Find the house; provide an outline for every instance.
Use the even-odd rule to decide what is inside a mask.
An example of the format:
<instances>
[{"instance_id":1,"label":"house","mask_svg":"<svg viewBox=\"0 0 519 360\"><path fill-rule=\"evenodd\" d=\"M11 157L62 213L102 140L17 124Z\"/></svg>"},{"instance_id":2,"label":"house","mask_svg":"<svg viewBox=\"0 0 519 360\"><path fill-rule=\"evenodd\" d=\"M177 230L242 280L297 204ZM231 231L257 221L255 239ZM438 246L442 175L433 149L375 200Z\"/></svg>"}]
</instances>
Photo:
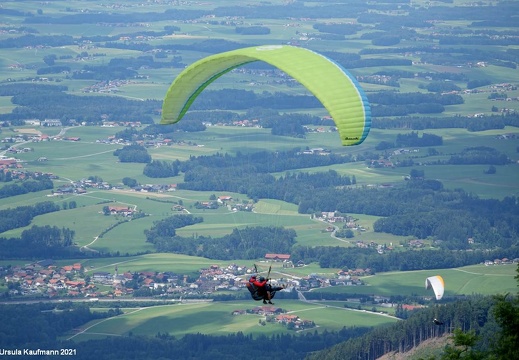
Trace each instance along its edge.
<instances>
[{"instance_id":1,"label":"house","mask_svg":"<svg viewBox=\"0 0 519 360\"><path fill-rule=\"evenodd\" d=\"M299 319L297 315L294 315L282 314L277 316L276 317L276 321L280 323L284 323L286 324L288 323L297 321Z\"/></svg>"},{"instance_id":2,"label":"house","mask_svg":"<svg viewBox=\"0 0 519 360\"><path fill-rule=\"evenodd\" d=\"M71 273L73 270L73 266L71 265L65 265L67 266L63 266L62 269L65 273Z\"/></svg>"},{"instance_id":3,"label":"house","mask_svg":"<svg viewBox=\"0 0 519 360\"><path fill-rule=\"evenodd\" d=\"M223 202L232 200L232 197L230 196L219 196L217 200L219 203L223 203Z\"/></svg>"},{"instance_id":4,"label":"house","mask_svg":"<svg viewBox=\"0 0 519 360\"><path fill-rule=\"evenodd\" d=\"M74 263L72 266L74 271L81 271L82 267L81 263Z\"/></svg>"},{"instance_id":5,"label":"house","mask_svg":"<svg viewBox=\"0 0 519 360\"><path fill-rule=\"evenodd\" d=\"M110 214L115 215L131 216L134 212L134 210L129 207L118 207L112 206L110 207L109 208Z\"/></svg>"},{"instance_id":6,"label":"house","mask_svg":"<svg viewBox=\"0 0 519 360\"><path fill-rule=\"evenodd\" d=\"M262 315L270 315L279 314L283 312L283 310L281 308L273 306L260 306L253 308L251 311L252 313Z\"/></svg>"},{"instance_id":7,"label":"house","mask_svg":"<svg viewBox=\"0 0 519 360\"><path fill-rule=\"evenodd\" d=\"M269 260L280 261L288 261L290 258L290 254L270 254L268 252L265 256L265 259Z\"/></svg>"},{"instance_id":8,"label":"house","mask_svg":"<svg viewBox=\"0 0 519 360\"><path fill-rule=\"evenodd\" d=\"M62 125L62 124L61 120L57 119L45 119L41 124L41 126L54 127L61 127Z\"/></svg>"},{"instance_id":9,"label":"house","mask_svg":"<svg viewBox=\"0 0 519 360\"><path fill-rule=\"evenodd\" d=\"M7 168L16 166L17 162L16 159L12 158L7 158L9 159L0 159L0 168Z\"/></svg>"},{"instance_id":10,"label":"house","mask_svg":"<svg viewBox=\"0 0 519 360\"><path fill-rule=\"evenodd\" d=\"M97 281L103 281L112 280L112 276L110 273L106 272L94 272L92 276L92 280Z\"/></svg>"}]
</instances>

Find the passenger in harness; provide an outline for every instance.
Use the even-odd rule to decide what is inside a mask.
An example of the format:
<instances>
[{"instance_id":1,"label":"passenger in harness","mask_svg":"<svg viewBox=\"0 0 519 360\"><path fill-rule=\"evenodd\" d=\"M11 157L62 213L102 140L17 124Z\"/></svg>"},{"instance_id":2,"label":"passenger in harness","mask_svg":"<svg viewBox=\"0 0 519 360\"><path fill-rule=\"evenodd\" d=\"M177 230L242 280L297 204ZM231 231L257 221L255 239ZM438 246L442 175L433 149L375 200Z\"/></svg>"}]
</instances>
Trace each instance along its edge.
<instances>
[{"instance_id":1,"label":"passenger in harness","mask_svg":"<svg viewBox=\"0 0 519 360\"><path fill-rule=\"evenodd\" d=\"M267 283L269 279L265 279L263 276L257 279L256 275L252 275L247 284L247 287L250 292L253 299L257 301L262 300L264 304L273 304L271 300L275 295L276 291L282 290L285 287L273 287Z\"/></svg>"}]
</instances>

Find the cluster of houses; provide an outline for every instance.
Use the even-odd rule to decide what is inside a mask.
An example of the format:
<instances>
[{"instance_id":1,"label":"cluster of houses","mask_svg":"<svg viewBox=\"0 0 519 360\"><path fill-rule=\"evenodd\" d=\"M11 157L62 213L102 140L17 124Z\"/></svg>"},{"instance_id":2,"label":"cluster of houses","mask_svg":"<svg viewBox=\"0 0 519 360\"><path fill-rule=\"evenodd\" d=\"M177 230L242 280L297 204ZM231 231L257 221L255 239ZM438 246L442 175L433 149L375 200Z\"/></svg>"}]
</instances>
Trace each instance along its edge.
<instances>
[{"instance_id":1,"label":"cluster of houses","mask_svg":"<svg viewBox=\"0 0 519 360\"><path fill-rule=\"evenodd\" d=\"M11 284L7 293L11 296L21 295L55 297L61 295L89 297L95 292L95 286L92 284L86 284L85 280L78 277L84 270L80 263L76 263L61 267L55 266L53 261L49 260L45 260L23 266L15 266L8 268L0 268L1 271L7 284Z\"/></svg>"},{"instance_id":2,"label":"cluster of houses","mask_svg":"<svg viewBox=\"0 0 519 360\"><path fill-rule=\"evenodd\" d=\"M344 215L337 212L322 212L317 215L317 219L331 224L339 223L343 224L345 228L353 230L362 231L367 231L363 226L359 225L353 217L348 215ZM335 229L332 225L326 229L327 232L331 232L335 230Z\"/></svg>"},{"instance_id":3,"label":"cluster of houses","mask_svg":"<svg viewBox=\"0 0 519 360\"><path fill-rule=\"evenodd\" d=\"M194 204L195 208L200 209L217 209L221 206L225 206L230 211L236 212L241 211L252 212L254 208L254 203L251 201L241 202L232 198L232 197L227 195L223 195L216 198L212 198L208 201L199 201ZM178 207L175 209L179 210Z\"/></svg>"},{"instance_id":4,"label":"cluster of houses","mask_svg":"<svg viewBox=\"0 0 519 360\"><path fill-rule=\"evenodd\" d=\"M23 165L16 159L11 157L1 156L0 157L0 171L4 171L4 172L8 171L11 172L11 176L12 176L16 173L18 174L25 173L24 171L20 171L20 170L16 171L16 169L22 169Z\"/></svg>"},{"instance_id":5,"label":"cluster of houses","mask_svg":"<svg viewBox=\"0 0 519 360\"><path fill-rule=\"evenodd\" d=\"M518 264L519 262L519 258L510 259L506 258L501 258L503 259L486 260L484 261L484 265L486 266L499 265Z\"/></svg>"},{"instance_id":6,"label":"cluster of houses","mask_svg":"<svg viewBox=\"0 0 519 360\"><path fill-rule=\"evenodd\" d=\"M373 241L367 242L361 241L359 240L355 242L355 246L359 248L367 248L376 249L379 254L383 254L389 251L395 250L394 249L391 242L390 245L384 244L379 244Z\"/></svg>"},{"instance_id":7,"label":"cluster of houses","mask_svg":"<svg viewBox=\"0 0 519 360\"><path fill-rule=\"evenodd\" d=\"M316 327L316 325L313 321L301 319L298 315L292 314L288 314L287 311L279 307L271 306L259 306L252 309L240 309L232 311L232 315L238 316L239 315L244 315L251 314L256 315L265 316L266 322L277 323L281 324L292 330L301 330L308 329Z\"/></svg>"},{"instance_id":8,"label":"cluster of houses","mask_svg":"<svg viewBox=\"0 0 519 360\"><path fill-rule=\"evenodd\" d=\"M94 180L89 178L87 179L84 178L65 185L58 186L57 188L52 190L52 196L58 196L68 194L84 194L90 189L106 190L121 189L122 187L118 185L114 185L108 182ZM141 192L167 192L176 190L176 184L145 184L136 186L131 190Z\"/></svg>"},{"instance_id":9,"label":"cluster of houses","mask_svg":"<svg viewBox=\"0 0 519 360\"><path fill-rule=\"evenodd\" d=\"M58 196L68 194L82 194L86 193L88 189L93 189L110 190L114 187L110 183L102 181L98 181L90 179L80 179L82 180L72 182L66 185L62 185L57 187L57 188L52 190L52 196Z\"/></svg>"},{"instance_id":10,"label":"cluster of houses","mask_svg":"<svg viewBox=\"0 0 519 360\"><path fill-rule=\"evenodd\" d=\"M353 217L347 215L345 216L337 212L321 212L317 219L320 220L330 223L346 223L347 226L353 228L357 225L356 224L353 218Z\"/></svg>"},{"instance_id":11,"label":"cluster of houses","mask_svg":"<svg viewBox=\"0 0 519 360\"><path fill-rule=\"evenodd\" d=\"M18 180L37 179L43 177L47 177L51 179L59 178L52 173L42 172L36 171L36 172L24 170L22 164L17 159L0 156L0 173L4 173L5 176L8 172L11 180Z\"/></svg>"},{"instance_id":12,"label":"cluster of houses","mask_svg":"<svg viewBox=\"0 0 519 360\"><path fill-rule=\"evenodd\" d=\"M0 272L9 286L9 295L13 296L17 295L55 297L98 297L167 296L171 297L180 296L205 297L219 291L244 291L244 283L250 274L255 271L253 268L234 264L222 267L215 265L199 270L199 278L193 279L186 275L176 274L172 272L161 272L145 271L137 272L127 271L120 273L116 265L114 272L102 271L95 271L91 268L85 269L80 262L64 266L57 266L53 260L43 260L22 266L0 267ZM340 271L335 278L331 279L315 274L311 274L301 278L287 278L282 282L290 287L305 291L315 288L341 285L354 286L363 284L359 277L372 274L370 269L354 269L356 270ZM285 254L267 254L264 260L290 263L290 255ZM272 282L275 286L279 282L273 278ZM100 291L100 285L106 290ZM139 295L135 292L142 290Z\"/></svg>"},{"instance_id":13,"label":"cluster of houses","mask_svg":"<svg viewBox=\"0 0 519 360\"><path fill-rule=\"evenodd\" d=\"M111 80L98 82L92 85L86 87L81 90L84 93L114 93L119 92L119 90L122 86L130 84L135 83L135 80L130 80L118 79L116 80Z\"/></svg>"}]
</instances>

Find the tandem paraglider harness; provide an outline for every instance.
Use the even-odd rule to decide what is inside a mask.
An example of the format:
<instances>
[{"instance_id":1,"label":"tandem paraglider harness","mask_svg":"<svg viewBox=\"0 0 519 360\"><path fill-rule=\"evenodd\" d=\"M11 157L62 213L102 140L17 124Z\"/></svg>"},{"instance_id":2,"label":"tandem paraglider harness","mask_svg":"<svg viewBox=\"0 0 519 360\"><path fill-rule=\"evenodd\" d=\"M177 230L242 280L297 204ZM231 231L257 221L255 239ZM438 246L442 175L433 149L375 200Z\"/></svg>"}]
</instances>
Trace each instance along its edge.
<instances>
[{"instance_id":1,"label":"tandem paraglider harness","mask_svg":"<svg viewBox=\"0 0 519 360\"><path fill-rule=\"evenodd\" d=\"M268 284L266 284L264 288L260 288L256 286L250 282L246 284L247 288L251 294L252 299L256 301L265 300L269 300L267 297L267 291L270 292L270 299L274 298L276 292L283 289L283 287L272 287L272 285Z\"/></svg>"},{"instance_id":2,"label":"tandem paraglider harness","mask_svg":"<svg viewBox=\"0 0 519 360\"><path fill-rule=\"evenodd\" d=\"M270 267L267 275L267 279L261 278L260 277L260 281L263 279L265 280L265 286L258 286L254 284L257 276L253 275L246 284L247 288L251 294L252 299L256 301L264 300L262 301L270 300L274 297L276 292L285 288L281 287L274 287L270 284L266 283L269 280L268 277L271 271L271 267ZM254 265L255 270L257 271L256 265ZM268 293L270 293L270 298L269 300Z\"/></svg>"}]
</instances>

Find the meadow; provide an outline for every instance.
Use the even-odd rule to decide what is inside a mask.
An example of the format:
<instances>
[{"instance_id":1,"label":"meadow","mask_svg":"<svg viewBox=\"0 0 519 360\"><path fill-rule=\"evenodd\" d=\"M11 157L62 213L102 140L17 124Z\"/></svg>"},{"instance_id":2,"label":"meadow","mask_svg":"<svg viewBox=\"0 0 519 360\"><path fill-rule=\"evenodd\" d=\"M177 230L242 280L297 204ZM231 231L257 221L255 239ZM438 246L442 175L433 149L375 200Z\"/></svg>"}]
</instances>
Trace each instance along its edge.
<instances>
[{"instance_id":1,"label":"meadow","mask_svg":"<svg viewBox=\"0 0 519 360\"><path fill-rule=\"evenodd\" d=\"M259 323L266 318L262 315L246 314L233 316L232 311L243 309L250 309L255 305L249 301L245 302L234 301L214 303L180 303L136 309L119 316L105 320L91 322L84 325L74 334L65 335L65 338L77 341L84 341L99 337L114 336L143 335L152 336L156 334L159 328L161 333L168 333L173 336L181 336L186 333L199 333L213 335L224 335L238 331L255 336L264 335L271 335L287 333L286 327L277 323L267 323L263 326ZM302 303L297 301L281 300L275 303L289 314L298 316L302 319L314 321L317 326L306 331L340 330L344 327L357 326L376 326L396 322L394 318L382 315L349 309L340 306L328 305L317 303Z\"/></svg>"},{"instance_id":2,"label":"meadow","mask_svg":"<svg viewBox=\"0 0 519 360\"><path fill-rule=\"evenodd\" d=\"M491 266L475 265L458 268L401 272L388 272L362 278L367 286L354 286L332 287L314 290L318 292L334 292L355 294L391 296L389 295L433 296L432 290L425 290L425 279L430 276L438 275L442 276L445 282L445 297L460 295L490 295L498 293L515 293L517 289L517 282L514 278L517 268L517 264Z\"/></svg>"}]
</instances>

